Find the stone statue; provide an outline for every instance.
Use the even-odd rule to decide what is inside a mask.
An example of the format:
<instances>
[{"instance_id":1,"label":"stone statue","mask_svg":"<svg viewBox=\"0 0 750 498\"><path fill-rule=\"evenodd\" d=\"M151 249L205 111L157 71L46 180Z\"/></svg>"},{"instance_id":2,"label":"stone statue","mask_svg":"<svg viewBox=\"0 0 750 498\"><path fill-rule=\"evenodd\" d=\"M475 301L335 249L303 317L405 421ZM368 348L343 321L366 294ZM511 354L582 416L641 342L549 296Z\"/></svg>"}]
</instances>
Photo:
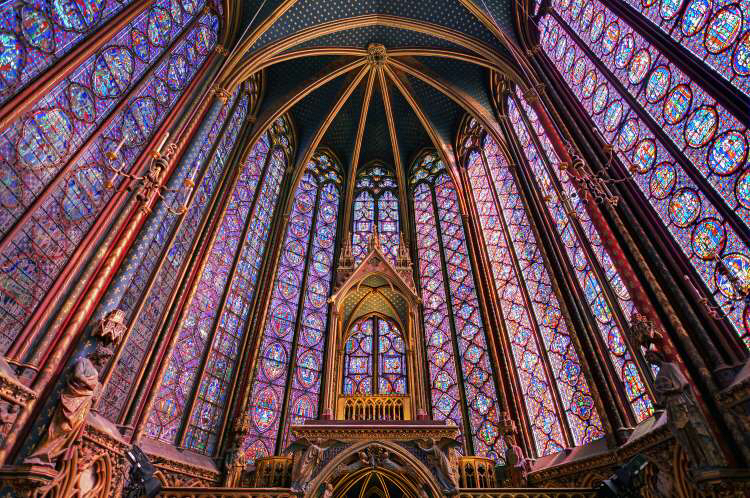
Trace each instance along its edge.
<instances>
[{"instance_id":1,"label":"stone statue","mask_svg":"<svg viewBox=\"0 0 750 498\"><path fill-rule=\"evenodd\" d=\"M304 491L311 478L313 472L318 465L322 461L323 455L323 449L315 442L310 442L308 446L304 449L300 448L296 451L292 471L292 489L296 491Z\"/></svg>"},{"instance_id":2,"label":"stone statue","mask_svg":"<svg viewBox=\"0 0 750 498\"><path fill-rule=\"evenodd\" d=\"M61 393L59 401L49 425L46 433L36 447L35 451L23 462L27 464L34 464L53 467L69 452L78 440L85 426L87 417L94 402L100 393L99 370L106 365L113 355L113 351L107 347L98 344L95 350L78 360L73 367L69 378Z\"/></svg>"},{"instance_id":3,"label":"stone statue","mask_svg":"<svg viewBox=\"0 0 750 498\"><path fill-rule=\"evenodd\" d=\"M659 371L654 380L654 391L656 404L666 410L668 427L679 444L687 454L693 468L725 467L726 463L708 428L705 420L688 381L676 363L667 360L662 352L650 349L645 352L645 359L650 363L658 367Z\"/></svg>"},{"instance_id":4,"label":"stone statue","mask_svg":"<svg viewBox=\"0 0 750 498\"><path fill-rule=\"evenodd\" d=\"M224 461L226 472L226 487L241 487L242 471L243 473L246 463L246 457L243 451L239 447L234 447L226 453Z\"/></svg>"},{"instance_id":5,"label":"stone statue","mask_svg":"<svg viewBox=\"0 0 750 498\"><path fill-rule=\"evenodd\" d=\"M507 432L502 435L506 444L505 457L505 462L512 487L526 487L528 480L528 474L531 470L531 461L525 457L522 448L516 444L515 435L513 432Z\"/></svg>"},{"instance_id":6,"label":"stone statue","mask_svg":"<svg viewBox=\"0 0 750 498\"><path fill-rule=\"evenodd\" d=\"M459 488L459 474L458 470L459 458L455 445L450 442L439 442L433 439L429 439L427 447L419 446L428 454L431 465L437 468L442 475L447 491Z\"/></svg>"},{"instance_id":7,"label":"stone statue","mask_svg":"<svg viewBox=\"0 0 750 498\"><path fill-rule=\"evenodd\" d=\"M7 437L11 431L20 412L20 407L7 401L3 400L0 403L0 448L5 447L5 442Z\"/></svg>"},{"instance_id":8,"label":"stone statue","mask_svg":"<svg viewBox=\"0 0 750 498\"><path fill-rule=\"evenodd\" d=\"M324 485L324 489L321 495L321 498L331 498L333 495L333 486L330 482L326 482Z\"/></svg>"}]
</instances>

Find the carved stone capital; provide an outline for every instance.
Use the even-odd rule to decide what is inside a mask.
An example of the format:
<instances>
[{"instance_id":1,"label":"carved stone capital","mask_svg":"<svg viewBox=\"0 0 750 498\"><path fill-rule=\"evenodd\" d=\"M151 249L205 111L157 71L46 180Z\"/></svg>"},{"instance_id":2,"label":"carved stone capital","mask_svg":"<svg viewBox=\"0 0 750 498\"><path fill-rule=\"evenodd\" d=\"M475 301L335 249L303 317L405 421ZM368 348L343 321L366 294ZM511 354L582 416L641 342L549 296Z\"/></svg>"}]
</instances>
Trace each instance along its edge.
<instances>
[{"instance_id":1,"label":"carved stone capital","mask_svg":"<svg viewBox=\"0 0 750 498\"><path fill-rule=\"evenodd\" d=\"M224 105L230 100L231 95L230 91L217 84L211 87L211 93L221 100Z\"/></svg>"}]
</instances>

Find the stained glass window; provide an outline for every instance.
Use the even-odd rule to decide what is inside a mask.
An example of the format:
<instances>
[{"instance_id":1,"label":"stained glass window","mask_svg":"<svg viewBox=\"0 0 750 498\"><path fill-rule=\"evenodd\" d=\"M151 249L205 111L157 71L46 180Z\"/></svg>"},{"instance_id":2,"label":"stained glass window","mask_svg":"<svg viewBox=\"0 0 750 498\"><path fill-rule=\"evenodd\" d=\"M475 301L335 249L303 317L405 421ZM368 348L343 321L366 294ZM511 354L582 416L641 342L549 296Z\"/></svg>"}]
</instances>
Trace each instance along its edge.
<instances>
[{"instance_id":1,"label":"stained glass window","mask_svg":"<svg viewBox=\"0 0 750 498\"><path fill-rule=\"evenodd\" d=\"M228 385L231 381L253 294L258 270L261 263L270 224L290 151L287 147L289 130L285 118L280 118L270 129L271 149L262 159L255 150L248 155L233 189L184 319L180 325L179 335L146 426L146 435L175 444L185 414L188 418L184 441L179 443L199 452L212 453L223 418ZM207 348L208 360L201 371L201 362ZM267 149L267 145L255 144L254 148Z\"/></svg>"},{"instance_id":2,"label":"stained glass window","mask_svg":"<svg viewBox=\"0 0 750 498\"><path fill-rule=\"evenodd\" d=\"M608 255L604 250L582 202L567 174L563 172L558 158L534 111L524 102L521 110L511 97L508 101L508 112L512 126L521 145L526 159L552 219L575 271L575 275L598 326L602 341L615 371L622 384L636 419L640 422L653 413L653 407L637 365L623 337L623 330L634 309L632 301ZM613 303L605 289L609 284L619 299ZM562 190L558 189L562 182Z\"/></svg>"},{"instance_id":3,"label":"stained glass window","mask_svg":"<svg viewBox=\"0 0 750 498\"><path fill-rule=\"evenodd\" d=\"M711 95L681 72L673 62L597 1L591 1L579 15L571 3L554 1L556 12L543 18L540 24L544 48L564 79L606 140L613 144L618 157L629 169L636 184L690 262L702 284L746 344L750 346L750 308L743 291L750 283L750 268L748 228L750 221L750 171L747 166L748 132L738 119L716 102ZM741 36L730 10L744 7L692 0L672 16L661 17L675 7L665 2L648 2L641 7L649 18L668 30L690 49L696 51L695 43L723 45L728 40L735 46L718 54L724 61L721 72L727 77L732 54L738 54L738 60L746 60L747 31ZM733 75L731 80L741 87L745 84ZM715 65L716 57L706 57L707 62ZM606 42L601 41L606 26Z\"/></svg>"},{"instance_id":4,"label":"stained glass window","mask_svg":"<svg viewBox=\"0 0 750 498\"><path fill-rule=\"evenodd\" d=\"M164 47L145 42L142 60L137 54L132 35L136 30L146 30L158 5L138 15L99 50L48 91L24 114L1 132L0 191L0 230L2 253L0 264L0 290L3 296L0 314L2 352L7 349L56 280L66 274L68 263L75 251L84 246L82 242L96 235L98 217L110 203L114 192L103 188L107 177L104 154L125 137L125 146L118 158L128 170L136 165L152 135L170 112L206 59L216 41L220 21L212 10L182 16L182 21L161 24ZM114 184L118 188L123 180L121 175Z\"/></svg>"},{"instance_id":5,"label":"stained glass window","mask_svg":"<svg viewBox=\"0 0 750 498\"><path fill-rule=\"evenodd\" d=\"M16 0L6 3L0 10L0 87L0 105L6 101L55 62L68 53L97 29L133 2L129 0L84 0L76 2L46 2L42 1L30 2ZM175 1L175 9L181 13L182 7Z\"/></svg>"},{"instance_id":6,"label":"stained glass window","mask_svg":"<svg viewBox=\"0 0 750 498\"><path fill-rule=\"evenodd\" d=\"M121 267L103 302L102 308L108 310L117 308L126 312L129 322L134 324L99 406L99 411L112 421L117 422L137 374L141 370L145 356L167 309L167 302L173 294L180 270L193 242L218 185L229 156L248 111L248 96L236 92L225 106L218 105L219 110L212 122L208 116L205 123L210 125L204 132L202 140L198 137L194 154L184 158L176 174L170 182L175 186L181 184L189 171L194 171L205 165L195 180L197 186L188 211L181 220L166 213L166 203L159 204L146 227ZM175 210L183 203L182 195L168 193L167 200ZM262 151L253 151L266 156L267 142L261 139ZM162 257L165 262L153 273ZM226 120L234 106L230 120Z\"/></svg>"},{"instance_id":7,"label":"stained glass window","mask_svg":"<svg viewBox=\"0 0 750 498\"><path fill-rule=\"evenodd\" d=\"M364 394L407 394L407 386L405 347L402 334L398 326L389 319L378 316L371 316L359 320L351 327L345 343L344 352L344 375L343 394L351 395Z\"/></svg>"},{"instance_id":8,"label":"stained glass window","mask_svg":"<svg viewBox=\"0 0 750 498\"><path fill-rule=\"evenodd\" d=\"M704 62L746 94L750 94L750 25L747 20L750 15L750 5L747 1L723 0L626 0L630 5L642 14L679 44L691 51L699 60Z\"/></svg>"},{"instance_id":9,"label":"stained glass window","mask_svg":"<svg viewBox=\"0 0 750 498\"><path fill-rule=\"evenodd\" d=\"M569 429L571 442L576 445L584 444L603 436L604 431L568 329L524 206L504 155L492 137L486 134L482 145L481 134L475 132L476 142L467 159L467 171L492 270L506 332L511 345L518 378L539 455L554 453L567 446L564 432ZM564 413L566 421L560 420L560 408Z\"/></svg>"},{"instance_id":10,"label":"stained glass window","mask_svg":"<svg viewBox=\"0 0 750 498\"><path fill-rule=\"evenodd\" d=\"M474 454L502 460L505 447L498 426L497 392L471 265L458 203L458 194L442 162L433 154L428 154L417 160L410 179L416 220L419 272L424 310L424 328L429 364L433 419L450 420L460 428L466 448Z\"/></svg>"},{"instance_id":11,"label":"stained glass window","mask_svg":"<svg viewBox=\"0 0 750 498\"><path fill-rule=\"evenodd\" d=\"M294 193L294 199L272 292L268 318L263 330L248 410L252 424L250 432L242 446L248 461L280 451L290 442L289 426L317 417L327 322L327 302L330 292L333 269L333 255L342 178L340 167L328 153L318 151L307 165L307 169Z\"/></svg>"},{"instance_id":12,"label":"stained glass window","mask_svg":"<svg viewBox=\"0 0 750 498\"><path fill-rule=\"evenodd\" d=\"M394 174L390 168L379 162L375 162L367 165L358 172L355 186L352 235L352 254L357 264L367 255L367 244L375 226L377 226L383 251L395 264L400 239L398 189Z\"/></svg>"}]
</instances>

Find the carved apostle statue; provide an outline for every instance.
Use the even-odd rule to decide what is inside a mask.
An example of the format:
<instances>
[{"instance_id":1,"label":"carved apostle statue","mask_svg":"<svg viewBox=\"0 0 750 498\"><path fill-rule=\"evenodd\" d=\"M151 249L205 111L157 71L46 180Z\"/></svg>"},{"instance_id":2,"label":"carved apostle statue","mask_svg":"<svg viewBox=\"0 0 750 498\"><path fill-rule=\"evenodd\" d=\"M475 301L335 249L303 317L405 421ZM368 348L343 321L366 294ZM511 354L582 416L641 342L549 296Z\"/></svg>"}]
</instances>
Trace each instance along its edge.
<instances>
[{"instance_id":1,"label":"carved apostle statue","mask_svg":"<svg viewBox=\"0 0 750 498\"><path fill-rule=\"evenodd\" d=\"M80 437L86 423L86 419L94 402L100 393L99 370L104 367L113 355L113 351L107 347L100 345L86 356L80 358L71 369L71 373L63 390L46 433L38 444L34 451L23 463L54 467L58 461L70 451Z\"/></svg>"},{"instance_id":2,"label":"carved apostle statue","mask_svg":"<svg viewBox=\"0 0 750 498\"><path fill-rule=\"evenodd\" d=\"M458 489L459 485L459 473L458 469L459 461L459 455L455 447L455 442L444 437L440 442L433 439L428 440L426 447L420 444L420 448L428 454L430 464L438 469L442 475L445 482L446 490Z\"/></svg>"},{"instance_id":3,"label":"carved apostle statue","mask_svg":"<svg viewBox=\"0 0 750 498\"><path fill-rule=\"evenodd\" d=\"M311 478L313 472L323 458L323 449L313 440L305 449L300 448L295 451L294 456L294 460L292 470L292 489L299 491L304 491Z\"/></svg>"},{"instance_id":4,"label":"carved apostle statue","mask_svg":"<svg viewBox=\"0 0 750 498\"><path fill-rule=\"evenodd\" d=\"M663 352L652 350L646 350L645 357L648 362L658 367L659 371L654 380L654 392L657 404L665 409L667 417L667 425L680 446L685 450L693 467L698 468L717 467L725 465L723 457L710 432L687 379L675 362L667 361Z\"/></svg>"}]
</instances>

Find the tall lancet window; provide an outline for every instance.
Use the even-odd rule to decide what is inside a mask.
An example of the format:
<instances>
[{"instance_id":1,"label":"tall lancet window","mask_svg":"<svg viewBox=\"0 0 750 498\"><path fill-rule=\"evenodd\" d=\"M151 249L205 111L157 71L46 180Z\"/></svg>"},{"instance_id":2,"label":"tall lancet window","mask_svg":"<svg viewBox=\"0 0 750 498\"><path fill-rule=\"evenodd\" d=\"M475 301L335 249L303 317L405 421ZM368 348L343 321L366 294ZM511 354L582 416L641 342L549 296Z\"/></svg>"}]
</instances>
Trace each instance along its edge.
<instances>
[{"instance_id":1,"label":"tall lancet window","mask_svg":"<svg viewBox=\"0 0 750 498\"><path fill-rule=\"evenodd\" d=\"M321 376L328 316L327 310L333 271L333 259L342 179L340 166L331 154L319 151L310 162L296 190L272 292L268 315L263 331L248 409L252 425L248 436L241 447L249 461L281 451L290 441L289 426L318 416Z\"/></svg>"},{"instance_id":2,"label":"tall lancet window","mask_svg":"<svg viewBox=\"0 0 750 498\"><path fill-rule=\"evenodd\" d=\"M357 264L367 255L367 244L374 229L377 226L383 251L395 263L397 255L400 237L399 205L398 200L398 188L395 176L389 167L379 162L375 162L367 165L358 172L355 186L352 233L352 254Z\"/></svg>"},{"instance_id":3,"label":"tall lancet window","mask_svg":"<svg viewBox=\"0 0 750 498\"><path fill-rule=\"evenodd\" d=\"M184 318L180 324L179 335L146 426L146 435L208 454L213 452L224 417L229 387L232 381L263 255L282 180L291 152L289 123L281 117L259 140L247 157L234 186Z\"/></svg>"},{"instance_id":4,"label":"tall lancet window","mask_svg":"<svg viewBox=\"0 0 750 498\"><path fill-rule=\"evenodd\" d=\"M707 295L721 310L743 341L750 347L750 230L750 170L748 166L748 129L750 118L745 102L750 92L750 13L747 2L695 0L654 2L629 0L622 6L629 18L645 16L632 25L597 0L582 5L579 0L553 0L551 12L540 19L541 38L545 51L604 139L613 145L620 162L629 170L632 179L694 269L691 276L702 294ZM669 34L659 45L672 45L671 50L661 50L644 36L650 23Z\"/></svg>"},{"instance_id":5,"label":"tall lancet window","mask_svg":"<svg viewBox=\"0 0 750 498\"><path fill-rule=\"evenodd\" d=\"M196 190L190 202L188 211L182 218L165 213L167 203L171 203L173 209L179 208L184 201L181 193L167 193L165 202L158 205L135 246L131 249L104 300L104 308L109 309L118 308L125 312L132 329L99 405L99 412L115 423L121 423L128 404L135 402L131 393L155 337L156 332L168 309L168 300L173 296L180 272L198 233L210 205L248 112L249 96L239 90L227 103L219 108L213 121L208 121L199 136L196 153L183 161L171 182L174 187L183 182L189 173L198 170L195 180ZM256 151L264 156L268 148Z\"/></svg>"},{"instance_id":6,"label":"tall lancet window","mask_svg":"<svg viewBox=\"0 0 750 498\"><path fill-rule=\"evenodd\" d=\"M568 328L523 202L505 156L493 138L483 132L473 119L467 125L467 147L466 166L472 194L477 209L501 310L504 329L512 348L517 380L523 395L538 454L543 455L559 451L566 447L588 443L603 436L604 431Z\"/></svg>"},{"instance_id":7,"label":"tall lancet window","mask_svg":"<svg viewBox=\"0 0 750 498\"><path fill-rule=\"evenodd\" d=\"M508 112L512 126L522 146L524 155L566 251L575 271L575 275L593 315L602 340L616 375L621 381L636 420L641 421L653 413L653 406L642 378L642 374L624 338L624 331L635 309L631 298L609 256L606 252L597 232L573 183L561 167L560 161L535 112L523 101L521 106L511 95L508 101Z\"/></svg>"},{"instance_id":8,"label":"tall lancet window","mask_svg":"<svg viewBox=\"0 0 750 498\"><path fill-rule=\"evenodd\" d=\"M42 310L40 305L55 284L71 278L78 257L98 235L100 215L115 207L120 197L114 195L125 179L120 175L113 183L113 189L104 188L111 175L105 166L107 154L123 143L115 158L130 172L136 172L143 163L139 161L156 132L174 109L215 47L220 23L212 1L205 10L201 2L172 2L170 9L154 4L102 38L101 47L71 70L49 77L49 86L29 98L19 93L26 84L52 74L42 72L125 6L125 1L81 2L2 2L3 29L0 35L0 98L7 107L21 107L24 111L0 130L0 297L0 353L16 356L28 346L33 337L20 344L13 343L34 317Z\"/></svg>"},{"instance_id":9,"label":"tall lancet window","mask_svg":"<svg viewBox=\"0 0 750 498\"><path fill-rule=\"evenodd\" d=\"M346 339L344 350L344 369L343 394L349 395L356 394L407 394L407 385L405 344L399 326L391 320L380 316L372 316L358 321L352 326Z\"/></svg>"},{"instance_id":10,"label":"tall lancet window","mask_svg":"<svg viewBox=\"0 0 750 498\"><path fill-rule=\"evenodd\" d=\"M433 419L453 421L461 430L464 447L472 454L502 459L504 445L499 429L498 396L471 264L459 207L458 193L441 160L429 153L421 157L414 166L410 181L415 213L420 283L424 310L424 326L431 390L432 413Z\"/></svg>"}]
</instances>

